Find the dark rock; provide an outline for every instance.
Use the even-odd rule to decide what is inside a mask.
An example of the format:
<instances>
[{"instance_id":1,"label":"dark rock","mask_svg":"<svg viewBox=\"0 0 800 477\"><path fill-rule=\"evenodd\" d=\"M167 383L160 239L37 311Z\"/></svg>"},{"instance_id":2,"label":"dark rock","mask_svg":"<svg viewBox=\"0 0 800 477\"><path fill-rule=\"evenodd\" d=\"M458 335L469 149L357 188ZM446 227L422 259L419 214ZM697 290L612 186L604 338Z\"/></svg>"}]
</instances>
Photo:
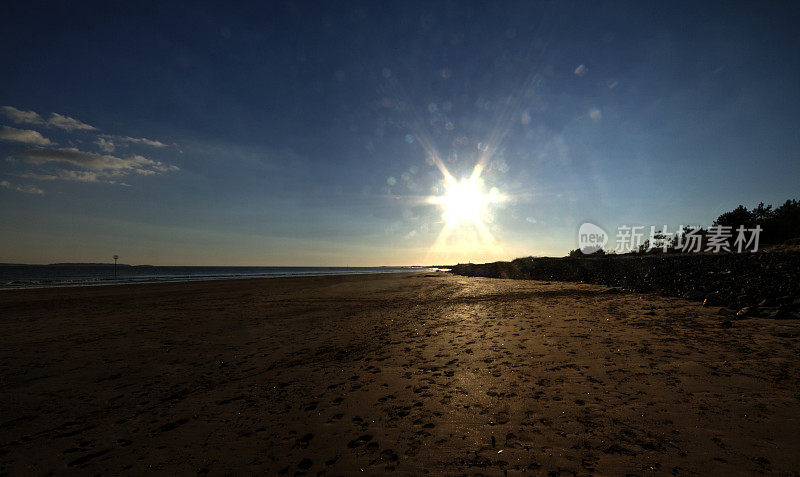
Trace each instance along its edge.
<instances>
[{"instance_id":1,"label":"dark rock","mask_svg":"<svg viewBox=\"0 0 800 477\"><path fill-rule=\"evenodd\" d=\"M694 291L687 293L686 299L687 298L693 301L701 301L704 299L704 295L702 292L698 291Z\"/></svg>"},{"instance_id":2,"label":"dark rock","mask_svg":"<svg viewBox=\"0 0 800 477\"><path fill-rule=\"evenodd\" d=\"M790 306L785 305L781 305L773 312L768 315L771 319L790 319L795 317L791 312Z\"/></svg>"},{"instance_id":3,"label":"dark rock","mask_svg":"<svg viewBox=\"0 0 800 477\"><path fill-rule=\"evenodd\" d=\"M756 315L753 307L746 306L742 308L735 315L737 319L740 319L752 317Z\"/></svg>"},{"instance_id":4,"label":"dark rock","mask_svg":"<svg viewBox=\"0 0 800 477\"><path fill-rule=\"evenodd\" d=\"M703 306L718 306L722 303L721 302L718 291L713 293L708 295L707 295L703 301Z\"/></svg>"},{"instance_id":5,"label":"dark rock","mask_svg":"<svg viewBox=\"0 0 800 477\"><path fill-rule=\"evenodd\" d=\"M751 307L751 314L757 315L758 304L763 308L791 304L792 315L800 311L800 263L800 251L769 252L742 254L692 254L686 253L664 254L640 254L554 258L522 258L507 262L456 265L450 271L455 274L469 276L591 283L635 292L656 293L667 296L680 296L702 302L707 306L723 306L736 309ZM619 293L615 290L609 294Z\"/></svg>"},{"instance_id":6,"label":"dark rock","mask_svg":"<svg viewBox=\"0 0 800 477\"><path fill-rule=\"evenodd\" d=\"M774 301L773 300L769 298L762 299L758 304L759 307L768 307L773 305L774 303Z\"/></svg>"}]
</instances>

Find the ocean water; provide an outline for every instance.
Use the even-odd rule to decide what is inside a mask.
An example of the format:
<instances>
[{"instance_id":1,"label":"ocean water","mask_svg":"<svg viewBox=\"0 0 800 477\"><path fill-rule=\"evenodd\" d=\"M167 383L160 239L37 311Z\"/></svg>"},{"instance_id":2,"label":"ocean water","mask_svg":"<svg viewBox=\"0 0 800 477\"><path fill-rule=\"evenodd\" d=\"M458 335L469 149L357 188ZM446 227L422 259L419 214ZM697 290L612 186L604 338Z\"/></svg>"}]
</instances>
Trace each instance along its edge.
<instances>
[{"instance_id":1,"label":"ocean water","mask_svg":"<svg viewBox=\"0 0 800 477\"><path fill-rule=\"evenodd\" d=\"M51 265L0 265L0 289L82 286L173 281L195 281L229 279L288 277L295 276L338 275L378 273L393 273L417 271L430 271L435 269L423 267L230 267L218 266L214 267L198 266L141 266L119 265L115 279L113 264L55 264Z\"/></svg>"}]
</instances>

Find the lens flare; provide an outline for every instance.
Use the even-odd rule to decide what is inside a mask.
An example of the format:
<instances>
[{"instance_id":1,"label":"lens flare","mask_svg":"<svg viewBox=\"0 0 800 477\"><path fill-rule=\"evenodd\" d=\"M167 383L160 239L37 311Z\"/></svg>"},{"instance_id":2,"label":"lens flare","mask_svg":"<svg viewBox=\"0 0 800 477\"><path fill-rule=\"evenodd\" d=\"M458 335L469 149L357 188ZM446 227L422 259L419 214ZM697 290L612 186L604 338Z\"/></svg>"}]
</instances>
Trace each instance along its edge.
<instances>
[{"instance_id":1,"label":"lens flare","mask_svg":"<svg viewBox=\"0 0 800 477\"><path fill-rule=\"evenodd\" d=\"M482 221L488 212L488 206L494 202L498 202L499 196L486 193L482 178L477 177L455 181L444 182L445 193L440 196L430 197L427 202L438 205L442 208L442 216L446 223L455 226L462 222L474 223Z\"/></svg>"},{"instance_id":2,"label":"lens flare","mask_svg":"<svg viewBox=\"0 0 800 477\"><path fill-rule=\"evenodd\" d=\"M500 193L496 188L492 188L487 192L482 178L483 162L477 164L469 177L459 180L455 179L437 155L432 160L444 176L444 194L428 197L426 202L441 207L444 226L429 252L429 256L450 256L473 253L494 255L502 252L502 248L490 231L486 224L492 205L507 201L508 197Z\"/></svg>"}]
</instances>

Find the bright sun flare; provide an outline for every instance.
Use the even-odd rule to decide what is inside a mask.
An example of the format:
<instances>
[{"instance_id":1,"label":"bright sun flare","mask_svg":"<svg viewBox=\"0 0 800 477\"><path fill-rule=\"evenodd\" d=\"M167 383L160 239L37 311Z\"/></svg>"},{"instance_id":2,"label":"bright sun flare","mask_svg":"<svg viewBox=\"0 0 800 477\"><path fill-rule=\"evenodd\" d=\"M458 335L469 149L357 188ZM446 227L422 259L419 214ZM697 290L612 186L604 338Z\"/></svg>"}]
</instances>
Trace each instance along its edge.
<instances>
[{"instance_id":1,"label":"bright sun flare","mask_svg":"<svg viewBox=\"0 0 800 477\"><path fill-rule=\"evenodd\" d=\"M473 255L477 253L499 253L503 249L493 236L490 229L492 224L491 206L508 200L508 197L501 193L493 186L487 193L482 176L483 168L481 164L475 166L469 178L458 180L453 177L441 161L435 161L444 177L442 194L428 197L426 202L438 206L442 211L444 225L429 253L441 257L460 257L466 254Z\"/></svg>"},{"instance_id":2,"label":"bright sun flare","mask_svg":"<svg viewBox=\"0 0 800 477\"><path fill-rule=\"evenodd\" d=\"M468 178L456 179L447 168L431 143L422 135L417 138L429 155L427 160L439 169L443 177L443 189L440 194L426 197L426 202L441 209L444 224L425 259L443 260L441 263L479 256L492 258L502 255L503 247L494 237L492 231L498 229L493 217L494 207L512 198L502 193L494 186L487 191L482 175L496 148L488 145L481 149L482 153Z\"/></svg>"},{"instance_id":3,"label":"bright sun flare","mask_svg":"<svg viewBox=\"0 0 800 477\"><path fill-rule=\"evenodd\" d=\"M439 205L443 211L443 217L448 225L452 226L462 222L478 223L486 213L488 204L492 202L491 195L485 193L482 181L478 178L463 179L459 182L453 180L445 182L445 195L430 198L430 202Z\"/></svg>"},{"instance_id":4,"label":"bright sun flare","mask_svg":"<svg viewBox=\"0 0 800 477\"><path fill-rule=\"evenodd\" d=\"M488 229L484 223L490 214L489 205L503 202L508 199L493 187L487 193L481 175L483 168L478 164L468 179L456 180L442 164L438 163L444 176L444 191L442 195L428 197L428 202L439 206L442 210L442 216L445 221L444 235L448 235L450 230L462 223L473 225L488 237Z\"/></svg>"}]
</instances>

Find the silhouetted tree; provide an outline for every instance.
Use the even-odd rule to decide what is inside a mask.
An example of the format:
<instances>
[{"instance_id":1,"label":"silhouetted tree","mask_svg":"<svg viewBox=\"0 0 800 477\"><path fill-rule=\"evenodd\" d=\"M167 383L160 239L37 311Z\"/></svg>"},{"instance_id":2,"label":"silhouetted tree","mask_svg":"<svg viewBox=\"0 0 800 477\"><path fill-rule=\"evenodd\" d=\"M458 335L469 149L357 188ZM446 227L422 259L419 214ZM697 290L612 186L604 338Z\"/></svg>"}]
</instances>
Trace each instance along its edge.
<instances>
[{"instance_id":1,"label":"silhouetted tree","mask_svg":"<svg viewBox=\"0 0 800 477\"><path fill-rule=\"evenodd\" d=\"M757 225L762 227L760 239L761 244L779 244L791 239L800 237L800 200L788 200L775 210L770 204L765 206L762 201L751 211L740 205L732 211L721 214L714 223L715 225L730 226L736 236L736 231L741 225L750 230Z\"/></svg>"}]
</instances>

